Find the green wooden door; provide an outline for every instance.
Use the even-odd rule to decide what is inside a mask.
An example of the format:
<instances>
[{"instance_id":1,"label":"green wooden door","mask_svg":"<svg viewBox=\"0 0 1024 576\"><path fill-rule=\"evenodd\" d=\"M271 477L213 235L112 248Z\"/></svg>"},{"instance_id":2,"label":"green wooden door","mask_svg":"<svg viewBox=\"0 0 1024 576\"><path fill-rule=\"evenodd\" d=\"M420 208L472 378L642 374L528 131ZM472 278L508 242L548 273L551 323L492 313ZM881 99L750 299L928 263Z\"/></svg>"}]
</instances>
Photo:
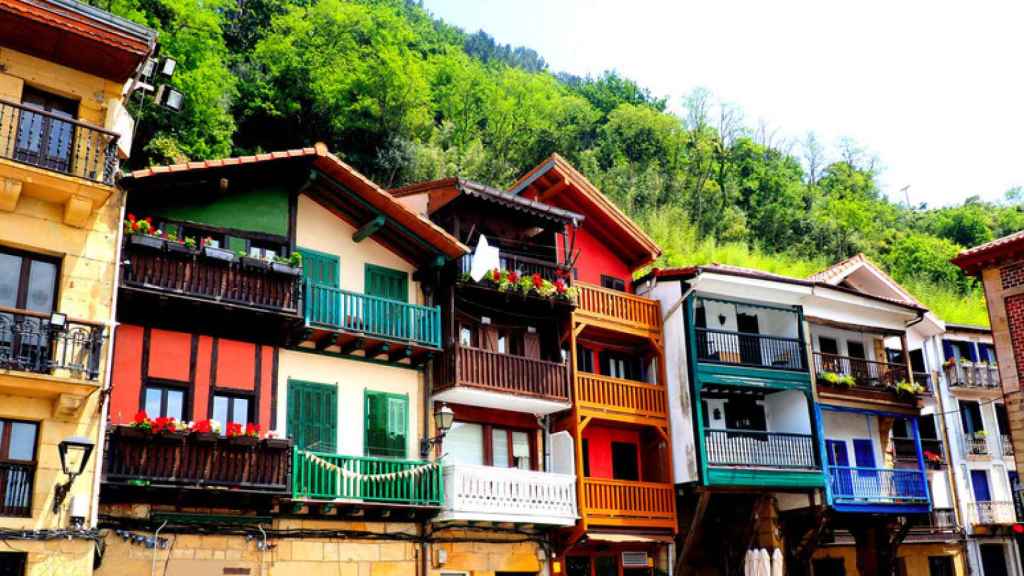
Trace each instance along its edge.
<instances>
[{"instance_id":1,"label":"green wooden door","mask_svg":"<svg viewBox=\"0 0 1024 576\"><path fill-rule=\"evenodd\" d=\"M293 440L297 449L306 449L319 452L334 453L336 449L337 433L337 386L297 380L288 380L288 409L287 426L288 434Z\"/></svg>"},{"instance_id":2,"label":"green wooden door","mask_svg":"<svg viewBox=\"0 0 1024 576\"><path fill-rule=\"evenodd\" d=\"M364 292L369 295L376 296L405 303L408 302L408 276L406 272L373 265L368 263L365 268L365 283Z\"/></svg>"},{"instance_id":3,"label":"green wooden door","mask_svg":"<svg viewBox=\"0 0 1024 576\"><path fill-rule=\"evenodd\" d=\"M340 267L339 258L335 255L299 247L303 257L303 275L306 286L306 294L305 309L307 322L332 326L339 326L341 318Z\"/></svg>"},{"instance_id":4,"label":"green wooden door","mask_svg":"<svg viewBox=\"0 0 1024 576\"><path fill-rule=\"evenodd\" d=\"M365 294L381 299L368 299L364 307L365 321L377 331L387 336L398 339L410 339L410 320L407 316L408 308L398 303L406 303L408 299L408 273L366 263L365 269L364 288Z\"/></svg>"},{"instance_id":5,"label":"green wooden door","mask_svg":"<svg viewBox=\"0 0 1024 576\"><path fill-rule=\"evenodd\" d=\"M365 455L383 457L404 459L407 453L406 448L408 429L408 396L367 390L365 394Z\"/></svg>"}]
</instances>

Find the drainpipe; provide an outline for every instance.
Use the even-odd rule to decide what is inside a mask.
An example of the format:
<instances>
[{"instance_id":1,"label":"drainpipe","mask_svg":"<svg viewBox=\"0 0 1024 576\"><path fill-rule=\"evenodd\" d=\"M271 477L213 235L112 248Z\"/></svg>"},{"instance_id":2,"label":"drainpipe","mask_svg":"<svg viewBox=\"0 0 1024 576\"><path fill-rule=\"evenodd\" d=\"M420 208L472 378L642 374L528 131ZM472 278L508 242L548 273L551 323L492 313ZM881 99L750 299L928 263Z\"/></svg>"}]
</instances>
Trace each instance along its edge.
<instances>
[{"instance_id":1,"label":"drainpipe","mask_svg":"<svg viewBox=\"0 0 1024 576\"><path fill-rule=\"evenodd\" d=\"M946 479L953 502L954 520L961 526L966 526L965 518L960 508L962 502L956 480L957 467L954 461L954 452L946 414L944 394L948 387L943 370L936 370L935 386L938 413L941 415L938 419L942 430L947 467ZM931 343L931 356L935 357L941 346L936 340L936 335L928 339ZM941 359L941 353L937 356Z\"/></svg>"},{"instance_id":2,"label":"drainpipe","mask_svg":"<svg viewBox=\"0 0 1024 576\"><path fill-rule=\"evenodd\" d=\"M94 463L95 469L92 492L90 500L90 512L89 527L95 527L98 521L99 496L105 447L105 439L109 409L109 396L112 390L112 366L114 346L114 334L117 327L116 316L122 265L123 228L122 224L125 218L127 193L119 188L120 201L121 205L117 222L116 244L114 265L115 269L110 312L105 328L108 334L106 345L103 381L103 385L100 394L100 404L99 408L100 416L98 435L95 452L97 459Z\"/></svg>"}]
</instances>

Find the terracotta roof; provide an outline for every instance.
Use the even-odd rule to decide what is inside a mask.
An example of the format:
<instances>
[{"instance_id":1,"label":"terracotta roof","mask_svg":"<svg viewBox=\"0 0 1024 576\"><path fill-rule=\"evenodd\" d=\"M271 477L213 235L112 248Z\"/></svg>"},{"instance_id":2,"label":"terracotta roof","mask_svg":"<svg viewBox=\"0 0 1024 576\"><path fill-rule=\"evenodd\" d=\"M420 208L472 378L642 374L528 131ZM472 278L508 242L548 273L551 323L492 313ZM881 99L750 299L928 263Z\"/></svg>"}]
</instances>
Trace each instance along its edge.
<instances>
[{"instance_id":1,"label":"terracotta roof","mask_svg":"<svg viewBox=\"0 0 1024 576\"><path fill-rule=\"evenodd\" d=\"M586 218L581 214L520 196L470 180L459 178L448 178L439 180L416 183L389 191L394 197L402 197L448 189L456 190L460 193L498 204L508 208L525 211L541 217L567 223L574 221L580 223ZM439 204L436 208L432 206L431 213L445 204Z\"/></svg>"},{"instance_id":2,"label":"terracotta roof","mask_svg":"<svg viewBox=\"0 0 1024 576\"><path fill-rule=\"evenodd\" d=\"M1003 260L1024 255L1024 230L1017 232L963 251L952 259L952 263L960 267L966 274L977 274L985 267Z\"/></svg>"},{"instance_id":3,"label":"terracotta roof","mask_svg":"<svg viewBox=\"0 0 1024 576\"><path fill-rule=\"evenodd\" d=\"M879 266L873 262L863 253L859 253L833 265L818 273L809 276L808 280L836 285L861 266L866 266L890 283L904 297L897 300L904 301L923 308L923 305L907 291L894 279Z\"/></svg>"},{"instance_id":4,"label":"terracotta roof","mask_svg":"<svg viewBox=\"0 0 1024 576\"><path fill-rule=\"evenodd\" d=\"M328 151L326 145L319 143L312 147L294 149L239 157L191 162L173 165L152 167L132 172L123 179L130 185L130 181L188 172L193 173L222 168L247 165L261 164L298 158L309 158L316 168L350 188L375 208L409 229L450 258L455 258L469 252L467 247L425 217L407 208L388 192Z\"/></svg>"},{"instance_id":5,"label":"terracotta roof","mask_svg":"<svg viewBox=\"0 0 1024 576\"><path fill-rule=\"evenodd\" d=\"M654 261L661 253L660 247L634 222L624 213L581 173L560 155L555 153L519 179L508 191L513 194L520 195L551 172L560 176L561 183L552 185L549 190L543 191L539 194L541 202L548 202L549 198L544 197L545 192L554 196L562 194L566 190L574 190L597 210L607 222L617 229L612 235L615 240L627 243L629 249L633 252L632 265L635 269Z\"/></svg>"}]
</instances>

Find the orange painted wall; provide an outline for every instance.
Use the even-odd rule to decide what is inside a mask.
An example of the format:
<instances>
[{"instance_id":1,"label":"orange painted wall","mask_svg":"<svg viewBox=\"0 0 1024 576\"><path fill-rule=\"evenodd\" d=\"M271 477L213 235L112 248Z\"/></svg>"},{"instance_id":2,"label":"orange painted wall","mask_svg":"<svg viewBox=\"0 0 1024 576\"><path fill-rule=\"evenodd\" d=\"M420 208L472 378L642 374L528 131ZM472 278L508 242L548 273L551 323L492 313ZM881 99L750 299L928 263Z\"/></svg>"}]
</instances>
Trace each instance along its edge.
<instances>
[{"instance_id":1,"label":"orange painted wall","mask_svg":"<svg viewBox=\"0 0 1024 576\"><path fill-rule=\"evenodd\" d=\"M583 437L588 443L590 477L613 479L612 458L612 442L632 443L637 446L637 470L642 470L640 459L640 437L638 431L616 428L607 428L592 424L583 430Z\"/></svg>"},{"instance_id":2,"label":"orange painted wall","mask_svg":"<svg viewBox=\"0 0 1024 576\"><path fill-rule=\"evenodd\" d=\"M256 397L254 416L263 428L269 428L273 411L274 368L277 351L274 347L239 341L125 324L118 327L115 342L110 420L117 424L130 422L141 407L141 389L145 382L153 380L178 383L188 391L188 404L191 409L188 419L201 420L210 417L210 389L253 392ZM143 358L148 355L147 370L143 370ZM194 338L196 355L193 360L192 353Z\"/></svg>"}]
</instances>

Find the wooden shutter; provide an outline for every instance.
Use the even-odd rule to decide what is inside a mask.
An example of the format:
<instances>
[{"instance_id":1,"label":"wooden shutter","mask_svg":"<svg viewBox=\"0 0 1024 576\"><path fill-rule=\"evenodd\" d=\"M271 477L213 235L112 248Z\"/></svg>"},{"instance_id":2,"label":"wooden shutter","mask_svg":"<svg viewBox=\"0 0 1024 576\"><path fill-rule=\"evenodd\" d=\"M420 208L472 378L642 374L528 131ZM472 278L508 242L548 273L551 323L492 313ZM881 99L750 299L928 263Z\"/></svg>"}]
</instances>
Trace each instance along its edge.
<instances>
[{"instance_id":1,"label":"wooden shutter","mask_svg":"<svg viewBox=\"0 0 1024 576\"><path fill-rule=\"evenodd\" d=\"M481 327L482 345L483 349L494 352L498 352L498 342L499 336L497 328L491 325L483 325Z\"/></svg>"},{"instance_id":2,"label":"wooden shutter","mask_svg":"<svg viewBox=\"0 0 1024 576\"><path fill-rule=\"evenodd\" d=\"M335 386L303 381L288 380L288 410L287 427L288 435L294 440L296 448L332 453L336 451L337 429L337 390Z\"/></svg>"},{"instance_id":3,"label":"wooden shutter","mask_svg":"<svg viewBox=\"0 0 1024 576\"><path fill-rule=\"evenodd\" d=\"M535 332L528 332L524 334L524 356L533 359L541 359L539 334Z\"/></svg>"},{"instance_id":4,"label":"wooden shutter","mask_svg":"<svg viewBox=\"0 0 1024 576\"><path fill-rule=\"evenodd\" d=\"M365 451L367 456L375 456L397 458L404 458L406 454L406 442L408 426L408 400L406 396L366 390L365 395L365 418L366 422L365 431Z\"/></svg>"},{"instance_id":5,"label":"wooden shutter","mask_svg":"<svg viewBox=\"0 0 1024 576\"><path fill-rule=\"evenodd\" d=\"M393 456L401 458L405 457L406 447L408 412L408 403L406 397L389 396L387 400L387 434L389 450Z\"/></svg>"},{"instance_id":6,"label":"wooden shutter","mask_svg":"<svg viewBox=\"0 0 1024 576\"><path fill-rule=\"evenodd\" d=\"M366 294L403 302L408 302L408 276L406 272L373 265L367 263L365 267L364 290Z\"/></svg>"},{"instance_id":7,"label":"wooden shutter","mask_svg":"<svg viewBox=\"0 0 1024 576\"><path fill-rule=\"evenodd\" d=\"M332 288L339 288L339 282L340 278L339 269L339 260L338 256L303 248L298 248L303 257L303 277L312 283L320 286L324 286Z\"/></svg>"}]
</instances>

